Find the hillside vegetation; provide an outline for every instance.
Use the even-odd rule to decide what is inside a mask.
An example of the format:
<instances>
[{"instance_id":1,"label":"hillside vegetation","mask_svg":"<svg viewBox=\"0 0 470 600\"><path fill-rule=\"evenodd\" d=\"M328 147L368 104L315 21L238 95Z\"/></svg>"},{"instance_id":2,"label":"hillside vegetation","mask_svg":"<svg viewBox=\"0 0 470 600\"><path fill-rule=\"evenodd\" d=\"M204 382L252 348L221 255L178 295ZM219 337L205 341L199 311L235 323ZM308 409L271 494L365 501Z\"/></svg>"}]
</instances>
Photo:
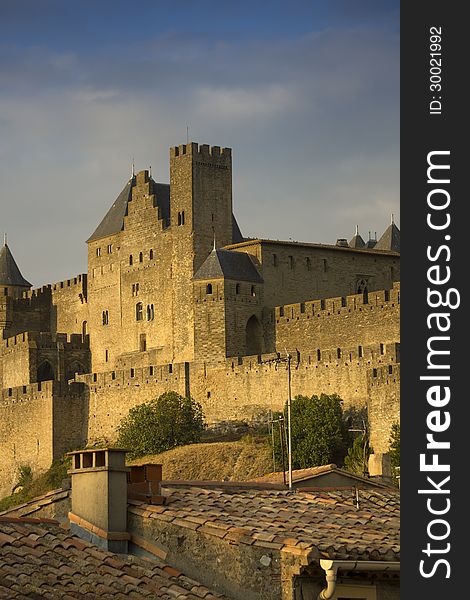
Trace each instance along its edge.
<instances>
[{"instance_id":1,"label":"hillside vegetation","mask_svg":"<svg viewBox=\"0 0 470 600\"><path fill-rule=\"evenodd\" d=\"M264 440L254 441L242 441L220 442L193 444L176 448L159 454L142 457L129 462L129 464L137 465L147 463L157 463L163 465L163 479L208 480L216 480L239 481L248 480L271 472L273 467L271 450L269 446Z\"/></svg>"},{"instance_id":2,"label":"hillside vegetation","mask_svg":"<svg viewBox=\"0 0 470 600\"><path fill-rule=\"evenodd\" d=\"M163 464L163 478L167 480L172 479L197 480L234 480L243 481L264 475L272 471L272 453L270 447L264 438L254 438L248 437L240 441L201 443L178 447L159 454L145 456L127 463L134 465L149 463ZM67 477L68 459L64 458L60 461L55 462L48 471L24 481L16 493L0 500L0 511L6 510L61 486L62 480Z\"/></svg>"}]
</instances>

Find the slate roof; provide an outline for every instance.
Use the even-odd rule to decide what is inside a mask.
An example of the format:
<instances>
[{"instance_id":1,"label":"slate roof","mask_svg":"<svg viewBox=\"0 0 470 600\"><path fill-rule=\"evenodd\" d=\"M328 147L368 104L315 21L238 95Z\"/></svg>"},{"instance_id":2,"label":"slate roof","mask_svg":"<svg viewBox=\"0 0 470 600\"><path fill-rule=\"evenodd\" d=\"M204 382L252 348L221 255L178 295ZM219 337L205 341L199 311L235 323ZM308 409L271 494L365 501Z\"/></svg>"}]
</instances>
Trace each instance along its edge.
<instances>
[{"instance_id":1,"label":"slate roof","mask_svg":"<svg viewBox=\"0 0 470 600\"><path fill-rule=\"evenodd\" d=\"M152 561L132 556L119 556L99 549L91 544L76 537L60 527L57 521L46 519L0 517L0 599L19 600L46 598L53 600L89 599L116 600L139 599L186 600L212 600L225 597L214 593L157 558Z\"/></svg>"},{"instance_id":2,"label":"slate roof","mask_svg":"<svg viewBox=\"0 0 470 600\"><path fill-rule=\"evenodd\" d=\"M377 243L374 247L374 250L385 250L397 252L400 252L400 231L393 221L383 234Z\"/></svg>"},{"instance_id":3,"label":"slate roof","mask_svg":"<svg viewBox=\"0 0 470 600\"><path fill-rule=\"evenodd\" d=\"M356 231L356 232L352 239L349 242L349 246L352 248L365 248L366 244L364 240L357 230Z\"/></svg>"},{"instance_id":4,"label":"slate roof","mask_svg":"<svg viewBox=\"0 0 470 600\"><path fill-rule=\"evenodd\" d=\"M7 244L5 243L3 247L0 251L0 285L18 286L30 288L33 285L27 281L22 275L19 269Z\"/></svg>"},{"instance_id":5,"label":"slate roof","mask_svg":"<svg viewBox=\"0 0 470 600\"><path fill-rule=\"evenodd\" d=\"M198 532L211 535L232 544L246 544L286 552L341 560L399 560L400 545L399 534L399 491L358 490L357 495L354 490L318 491L301 492L245 490L231 493L227 490L191 488L163 488L163 493L168 497L164 506L153 506L131 500L128 510L145 518L155 519Z\"/></svg>"},{"instance_id":6,"label":"slate roof","mask_svg":"<svg viewBox=\"0 0 470 600\"><path fill-rule=\"evenodd\" d=\"M131 198L132 187L135 185L135 177L132 177L126 184L121 192L96 229L87 241L88 242L112 235L122 230L124 221L124 218L127 214L128 203Z\"/></svg>"},{"instance_id":7,"label":"slate roof","mask_svg":"<svg viewBox=\"0 0 470 600\"><path fill-rule=\"evenodd\" d=\"M194 280L220 279L221 278L258 283L262 283L263 279L248 253L242 252L237 252L221 249L217 249L212 251L205 261L194 276Z\"/></svg>"},{"instance_id":8,"label":"slate roof","mask_svg":"<svg viewBox=\"0 0 470 600\"><path fill-rule=\"evenodd\" d=\"M232 212L232 236L233 242L234 244L243 242L244 240L243 236L240 229L237 221L235 217Z\"/></svg>"},{"instance_id":9,"label":"slate roof","mask_svg":"<svg viewBox=\"0 0 470 600\"><path fill-rule=\"evenodd\" d=\"M132 189L135 185L135 176L128 181L119 195L101 222L87 241L88 242L100 239L117 233L123 229L124 223L124 216L126 216L128 211L128 203L131 199ZM167 184L158 183L150 179L154 193L156 197L156 202L162 209L162 217L168 224L169 218L169 206L170 186Z\"/></svg>"},{"instance_id":10,"label":"slate roof","mask_svg":"<svg viewBox=\"0 0 470 600\"><path fill-rule=\"evenodd\" d=\"M117 233L123 229L124 223L124 218L128 212L128 203L131 199L132 189L135 185L135 175L126 184L107 213L93 233L86 242L94 241ZM161 216L167 226L170 224L170 188L169 184L157 183L151 177L150 180L156 199L156 203L161 209ZM235 243L243 242L244 240L237 222L234 215L232 213L232 237Z\"/></svg>"}]
</instances>

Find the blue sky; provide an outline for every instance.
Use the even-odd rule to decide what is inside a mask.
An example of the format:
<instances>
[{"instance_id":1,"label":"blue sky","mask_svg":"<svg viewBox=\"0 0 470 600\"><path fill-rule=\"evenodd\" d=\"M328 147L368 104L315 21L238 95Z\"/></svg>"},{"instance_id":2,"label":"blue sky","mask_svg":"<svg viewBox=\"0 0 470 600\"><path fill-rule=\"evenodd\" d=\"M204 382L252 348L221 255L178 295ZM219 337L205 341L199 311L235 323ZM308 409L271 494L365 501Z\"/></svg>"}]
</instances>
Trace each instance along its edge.
<instances>
[{"instance_id":1,"label":"blue sky","mask_svg":"<svg viewBox=\"0 0 470 600\"><path fill-rule=\"evenodd\" d=\"M155 180L168 182L168 147L185 141L187 124L193 141L232 147L234 160L234 209L244 235L280 239L332 243L339 237L352 237L356 223L365 239L370 231L383 232L393 211L399 217L399 1L366 0L228 2L208 0L169 2L155 0L99 1L2 0L0 7L0 230L7 230L10 246L24 275L36 285L61 280L86 270L85 242L128 179L133 156L138 171L151 165Z\"/></svg>"}]
</instances>

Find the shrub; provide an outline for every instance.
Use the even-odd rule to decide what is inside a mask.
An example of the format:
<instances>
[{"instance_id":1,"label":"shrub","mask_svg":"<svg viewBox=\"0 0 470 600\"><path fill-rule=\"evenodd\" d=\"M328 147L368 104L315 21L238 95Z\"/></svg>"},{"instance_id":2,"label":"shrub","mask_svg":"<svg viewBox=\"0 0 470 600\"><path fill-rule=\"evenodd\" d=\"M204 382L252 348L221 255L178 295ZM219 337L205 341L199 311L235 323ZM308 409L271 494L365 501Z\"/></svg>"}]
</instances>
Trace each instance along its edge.
<instances>
[{"instance_id":1,"label":"shrub","mask_svg":"<svg viewBox=\"0 0 470 600\"><path fill-rule=\"evenodd\" d=\"M204 429L204 417L201 405L190 398L186 398L174 392L168 392L163 394L158 398L132 408L123 420L118 428L118 444L130 450L129 457L135 458L149 454L156 454L183 445L198 442Z\"/></svg>"},{"instance_id":2,"label":"shrub","mask_svg":"<svg viewBox=\"0 0 470 600\"><path fill-rule=\"evenodd\" d=\"M355 438L352 446L348 450L344 461L344 465L347 470L355 474L362 476L366 476L368 472L368 460L370 455L373 451L369 445L368 436L360 435Z\"/></svg>"},{"instance_id":3,"label":"shrub","mask_svg":"<svg viewBox=\"0 0 470 600\"><path fill-rule=\"evenodd\" d=\"M331 462L342 463L347 445L348 433L343 417L343 413L341 405L342 401L336 394L330 395L321 394L320 397L314 395L310 398L306 396L297 396L292 401L291 413L292 419L292 463L294 469L305 468L327 464ZM278 429L274 436L274 449L277 463L282 465L282 448ZM273 420L283 417L287 430L287 402L283 413L276 413ZM285 462L287 468L287 456Z\"/></svg>"}]
</instances>

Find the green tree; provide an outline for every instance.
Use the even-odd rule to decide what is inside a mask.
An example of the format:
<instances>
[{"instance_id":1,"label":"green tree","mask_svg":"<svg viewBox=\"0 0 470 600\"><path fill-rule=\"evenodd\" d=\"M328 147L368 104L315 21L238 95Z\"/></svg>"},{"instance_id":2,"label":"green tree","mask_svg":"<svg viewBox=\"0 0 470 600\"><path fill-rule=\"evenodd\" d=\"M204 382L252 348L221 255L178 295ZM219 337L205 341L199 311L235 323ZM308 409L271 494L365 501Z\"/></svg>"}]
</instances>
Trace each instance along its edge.
<instances>
[{"instance_id":1,"label":"green tree","mask_svg":"<svg viewBox=\"0 0 470 600\"><path fill-rule=\"evenodd\" d=\"M394 422L392 425L390 437L389 441L390 447L389 451L390 455L392 471L392 475L395 482L398 486L399 477L400 457L400 425L398 422Z\"/></svg>"},{"instance_id":2,"label":"green tree","mask_svg":"<svg viewBox=\"0 0 470 600\"><path fill-rule=\"evenodd\" d=\"M361 434L355 438L352 445L348 450L344 461L344 465L347 470L357 475L364 476L368 473L368 460L370 455L373 451L369 444L367 437Z\"/></svg>"},{"instance_id":3,"label":"green tree","mask_svg":"<svg viewBox=\"0 0 470 600\"><path fill-rule=\"evenodd\" d=\"M292 401L291 413L292 419L292 463L294 469L305 468L326 464L333 462L341 463L347 446L348 432L343 418L342 401L336 394L330 395L321 394L320 397L314 395L310 398L306 396L296 396ZM274 437L274 450L277 463L282 465L282 451L281 436L278 427ZM277 413L273 416L275 421L280 419L287 425L287 402L283 413Z\"/></svg>"},{"instance_id":4,"label":"green tree","mask_svg":"<svg viewBox=\"0 0 470 600\"><path fill-rule=\"evenodd\" d=\"M172 391L164 393L158 398L137 406L131 409L118 428L118 444L131 450L129 456L133 458L162 452L178 446L198 442L204 429L204 417L201 405L190 398L186 398Z\"/></svg>"}]
</instances>

